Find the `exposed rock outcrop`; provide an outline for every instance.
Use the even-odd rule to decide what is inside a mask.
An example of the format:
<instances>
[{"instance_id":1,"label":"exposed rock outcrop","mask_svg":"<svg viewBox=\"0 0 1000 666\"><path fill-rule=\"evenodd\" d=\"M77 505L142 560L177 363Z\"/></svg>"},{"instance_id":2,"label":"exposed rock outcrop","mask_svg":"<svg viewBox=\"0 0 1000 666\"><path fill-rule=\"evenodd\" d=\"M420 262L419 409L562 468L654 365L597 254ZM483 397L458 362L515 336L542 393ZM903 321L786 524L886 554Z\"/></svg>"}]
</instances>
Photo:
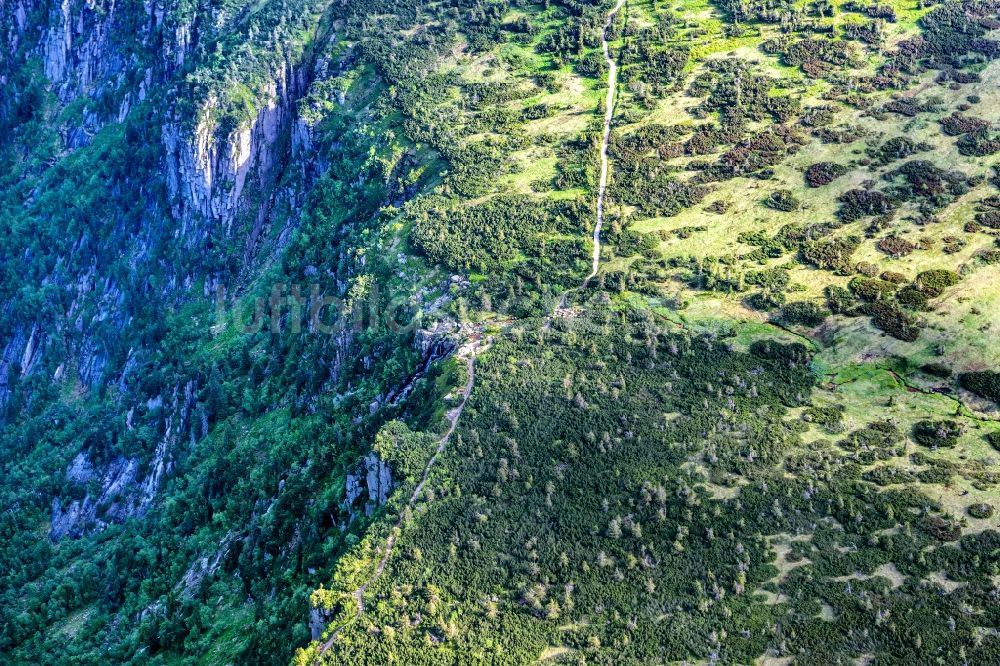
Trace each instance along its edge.
<instances>
[{"instance_id":1,"label":"exposed rock outcrop","mask_svg":"<svg viewBox=\"0 0 1000 666\"><path fill-rule=\"evenodd\" d=\"M166 417L164 434L158 443L151 459L146 465L141 465L138 458L119 455L102 464L95 463L88 451L81 451L75 457L65 473L68 491L75 489L83 493L82 499L73 499L56 496L52 502L50 537L57 541L65 537L76 538L102 530L110 524L123 522L129 518L143 515L151 505L161 484L173 469L172 448L182 435L188 431L196 390L195 382L189 382L182 391L175 391L172 412ZM154 398L146 407L160 407ZM127 424L132 427L131 414ZM96 491L91 492L88 487L95 487Z\"/></svg>"},{"instance_id":2,"label":"exposed rock outcrop","mask_svg":"<svg viewBox=\"0 0 1000 666\"><path fill-rule=\"evenodd\" d=\"M82 96L97 98L111 93L125 98L125 112L128 107L128 92L141 100L149 91L154 79L163 81L177 70L197 44L199 20L207 20L197 11L182 18L175 18L162 1L147 0L143 4L145 16L136 16L118 7L118 0L19 0L10 11L14 29L7 33L8 54L16 54L22 44L29 44L41 62L42 70L63 104ZM147 57L156 46L161 50L161 57L152 59L153 67L146 70L144 77L128 77L126 73L140 52ZM46 16L43 21L34 23L29 19L33 14ZM0 6L0 18L4 17Z\"/></svg>"},{"instance_id":3,"label":"exposed rock outcrop","mask_svg":"<svg viewBox=\"0 0 1000 666\"><path fill-rule=\"evenodd\" d=\"M245 245L244 263L252 264L254 248L265 235L276 184L292 152L297 103L312 78L312 52L294 51L269 60L272 80L255 100L251 118L231 131L218 129L218 97L200 90L193 94L175 74L202 66L194 54L198 46L225 32L237 18L224 14L231 9L202 4L182 13L162 0L144 0L138 12L116 0L14 0L0 5L0 61L0 88L19 67L37 66L43 76L33 75L66 106L85 97L91 101L57 127L67 153L86 146L108 124L125 123L137 105L153 96L159 108L140 123L160 137L161 154L149 159L162 159L165 182L158 180L127 201L130 215L110 216L98 234L88 229L66 244L34 280L62 296L51 300L56 304L37 319L24 318L0 336L0 416L23 377L42 374L56 382L68 381L85 390L104 386L119 391L114 400L134 400L126 377L148 357L149 349L139 342L125 355L111 340L128 332L136 310L135 303L150 294L168 304L184 302L196 281L191 272L192 259L205 249L209 235L223 229L236 246ZM87 449L79 452L68 467L63 491L51 501L51 538L79 537L146 512L172 468L175 443L191 429L192 390L189 386L167 397L166 419L154 425L163 434L152 452L126 452L107 458ZM334 382L351 343L351 330L339 333L337 359L330 369ZM108 257L128 263L128 269L109 274ZM210 427L203 414L194 427L203 437ZM13 298L0 304L5 309L23 306ZM308 130L303 124L298 139L309 144ZM0 118L11 106L0 97ZM165 184L170 211L161 206ZM157 247L181 247L164 255ZM390 478L378 473L375 486ZM192 119L191 102L200 110ZM170 95L183 88L185 95Z\"/></svg>"},{"instance_id":4,"label":"exposed rock outcrop","mask_svg":"<svg viewBox=\"0 0 1000 666\"><path fill-rule=\"evenodd\" d=\"M42 283L68 292L69 309L56 319L25 324L0 340L0 410L8 403L15 381L44 367L56 381L70 377L92 388L121 368L109 367L112 355L100 339L111 330L123 330L132 318L125 292L133 298L147 285L118 283L104 275L104 268L86 260L97 255L127 257L137 277L149 264L168 271L158 288L161 298L189 288L192 276L168 273L173 267L151 252L168 233L191 250L203 250L210 232L223 225L228 235L239 212L246 211L249 223L239 228L248 263L266 226L272 187L286 158L297 100L308 83L310 63L288 63L278 68L251 121L222 138L208 120L192 123L182 103L165 112L161 130L166 183L171 199L171 215L159 211L156 187L149 188L149 200L129 203L150 210L137 232L123 227L104 238L81 237L67 256L59 257ZM120 0L19 0L15 3L0 3L0 36L11 49L0 55L0 82L31 58L37 60L52 89L64 105L85 96L101 103L85 106L82 115L59 129L67 150L86 146L107 123L124 122L134 106L168 85L180 85L172 78L200 42L221 29L209 6L200 6L182 17L161 0L145 0L141 14L118 7ZM202 120L213 116L215 100L211 95L200 104ZM135 71L139 51L148 65ZM0 117L8 107L0 99Z\"/></svg>"},{"instance_id":5,"label":"exposed rock outcrop","mask_svg":"<svg viewBox=\"0 0 1000 666\"><path fill-rule=\"evenodd\" d=\"M330 618L331 614L320 608L314 606L310 608L309 621L310 634L313 641L318 640L322 635Z\"/></svg>"},{"instance_id":6,"label":"exposed rock outcrop","mask_svg":"<svg viewBox=\"0 0 1000 666\"><path fill-rule=\"evenodd\" d=\"M193 562L184 574L175 589L179 590L184 596L190 598L197 590L204 580L210 578L220 567L229 553L235 538L232 534L228 534L211 554L199 557Z\"/></svg>"},{"instance_id":7,"label":"exposed rock outcrop","mask_svg":"<svg viewBox=\"0 0 1000 666\"><path fill-rule=\"evenodd\" d=\"M425 376L434 362L451 354L458 346L456 334L460 329L453 321L435 322L430 328L418 329L414 335L414 345L420 353L421 361L418 370L404 385L391 390L382 398L374 403L369 410L373 412L385 404L397 405L408 397L414 388L417 381Z\"/></svg>"},{"instance_id":8,"label":"exposed rock outcrop","mask_svg":"<svg viewBox=\"0 0 1000 666\"><path fill-rule=\"evenodd\" d=\"M365 515L371 515L376 508L385 504L391 491L395 485L391 468L373 451L366 455L355 471L347 475L345 484L346 492L344 507L351 515L351 520L356 516L355 507L359 500L363 501Z\"/></svg>"},{"instance_id":9,"label":"exposed rock outcrop","mask_svg":"<svg viewBox=\"0 0 1000 666\"><path fill-rule=\"evenodd\" d=\"M228 234L243 201L246 187L251 181L265 189L273 183L281 157L282 135L291 128L295 102L303 89L303 79L290 64L269 85L265 102L248 125L235 130L227 136L221 136L211 120L218 101L210 96L199 114L201 118L193 130L185 130L181 120L170 121L161 129L165 149L167 182L174 218L182 223L174 234L190 243L189 227L198 218L223 224Z\"/></svg>"}]
</instances>

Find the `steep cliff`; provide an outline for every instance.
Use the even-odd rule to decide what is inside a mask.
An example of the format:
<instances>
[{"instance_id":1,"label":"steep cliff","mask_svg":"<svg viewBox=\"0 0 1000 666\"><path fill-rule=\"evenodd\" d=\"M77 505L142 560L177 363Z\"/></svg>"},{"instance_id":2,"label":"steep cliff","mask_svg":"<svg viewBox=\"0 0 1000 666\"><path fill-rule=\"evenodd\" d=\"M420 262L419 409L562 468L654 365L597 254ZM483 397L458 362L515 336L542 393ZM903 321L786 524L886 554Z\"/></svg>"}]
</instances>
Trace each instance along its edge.
<instances>
[{"instance_id":1,"label":"steep cliff","mask_svg":"<svg viewBox=\"0 0 1000 666\"><path fill-rule=\"evenodd\" d=\"M254 630L227 644L221 661L281 662L307 638L307 595L334 555L368 523L347 501L355 467L366 459L378 423L404 413L425 420L441 353L414 345L408 319L426 299L441 297L436 280L414 300L423 278L395 294L379 248L392 240L378 209L399 197L410 168L396 142L356 124L386 84L378 79L334 95L327 81L362 68L339 30L366 10L350 3L264 3L68 2L5 4L0 9L0 32L7 47L0 56L0 159L0 223L5 240L0 253L0 460L5 533L14 536L0 551L4 567L0 653L23 657L53 639L53 629L80 613L93 619L50 654L109 655L123 663L150 649L179 655L201 653L237 618L280 623L287 631ZM177 631L212 584L215 611L196 647ZM86 572L50 613L40 605L60 581L63 565ZM387 466L361 475L375 509L393 487ZM399 327L383 317L386 303L402 295ZM40 593L15 604L12 597L27 584Z\"/></svg>"},{"instance_id":2,"label":"steep cliff","mask_svg":"<svg viewBox=\"0 0 1000 666\"><path fill-rule=\"evenodd\" d=\"M153 3L67 3L4 5L10 50L0 65L0 74L10 92L0 103L0 127L11 127L7 148L11 163L10 181L18 186L6 198L12 242L4 256L45 258L27 276L31 284L61 292L62 306L40 313L28 324L19 316L0 329L0 405L8 400L14 375L24 378L40 371L62 379L71 368L85 384L95 386L122 371L122 351L106 349L108 328L134 336L139 300L162 309L231 281L234 274L249 270L268 220L276 184L287 161L296 103L310 80L312 54L300 45L310 37L322 42L320 7L305 6L291 27L269 7L185 8ZM233 71L216 56L234 43L254 53L254 67ZM0 296L11 311L27 300L13 278L0 285ZM55 217L42 233L19 239L18 229L54 209ZM262 51L274 39L284 43L280 53ZM74 192L61 188L67 174L76 180ZM29 128L46 140L31 146ZM267 30L265 38L247 37L247 31ZM305 30L295 41L285 36L293 29ZM237 102L232 99L234 88L247 93ZM129 272L106 270L112 261ZM90 221L73 215L83 207ZM136 172L145 173L140 184L132 181ZM45 244L40 253L31 246ZM136 347L128 355L144 353Z\"/></svg>"},{"instance_id":3,"label":"steep cliff","mask_svg":"<svg viewBox=\"0 0 1000 666\"><path fill-rule=\"evenodd\" d=\"M192 379L180 390L174 389L163 421L162 434L150 460L143 462L137 457L128 458L120 454L103 463L95 464L87 450L79 451L64 474L67 482L61 494L52 500L51 538L57 541L67 536L77 538L131 518L142 516L152 504L163 481L172 472L175 447L184 438L194 439L205 435L192 420L192 412L196 406L197 384ZM162 396L147 401L147 408L160 410L163 406ZM126 429L134 429L131 410L126 416ZM75 491L84 493L82 499L63 498L63 492L72 497Z\"/></svg>"}]
</instances>

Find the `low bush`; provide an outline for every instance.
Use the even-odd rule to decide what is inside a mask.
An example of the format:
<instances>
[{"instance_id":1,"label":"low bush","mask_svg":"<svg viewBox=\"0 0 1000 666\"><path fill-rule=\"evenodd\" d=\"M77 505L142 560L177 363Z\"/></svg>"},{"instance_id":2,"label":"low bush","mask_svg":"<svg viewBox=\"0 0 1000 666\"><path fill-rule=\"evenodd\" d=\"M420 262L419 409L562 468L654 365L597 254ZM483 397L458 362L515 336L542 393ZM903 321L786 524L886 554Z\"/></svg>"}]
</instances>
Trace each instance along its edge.
<instances>
[{"instance_id":1,"label":"low bush","mask_svg":"<svg viewBox=\"0 0 1000 666\"><path fill-rule=\"evenodd\" d=\"M944 133L950 136L955 136L983 130L989 127L989 123L982 119L975 117L965 116L957 112L940 120Z\"/></svg>"},{"instance_id":2,"label":"low bush","mask_svg":"<svg viewBox=\"0 0 1000 666\"><path fill-rule=\"evenodd\" d=\"M895 283L873 278L859 276L852 279L848 285L850 290L861 298L868 301L878 301L889 297L895 292L898 287Z\"/></svg>"},{"instance_id":3,"label":"low bush","mask_svg":"<svg viewBox=\"0 0 1000 666\"><path fill-rule=\"evenodd\" d=\"M799 209L801 205L800 201L796 198L790 190L778 190L771 193L764 202L766 206L775 210L786 212L794 211Z\"/></svg>"},{"instance_id":4,"label":"low bush","mask_svg":"<svg viewBox=\"0 0 1000 666\"><path fill-rule=\"evenodd\" d=\"M896 304L885 301L878 301L867 306L868 310L872 317L872 321L875 326L886 333L900 340L910 342L914 341L918 338L921 324L913 315L899 308Z\"/></svg>"},{"instance_id":5,"label":"low bush","mask_svg":"<svg viewBox=\"0 0 1000 666\"><path fill-rule=\"evenodd\" d=\"M811 165L807 168L804 175L807 186L815 188L820 187L828 184L847 173L848 168L842 165L832 162L820 162Z\"/></svg>"},{"instance_id":6,"label":"low bush","mask_svg":"<svg viewBox=\"0 0 1000 666\"><path fill-rule=\"evenodd\" d=\"M925 311L929 309L929 302L927 296L918 289L912 286L907 286L896 293L896 298L899 303L908 308L917 311Z\"/></svg>"},{"instance_id":7,"label":"low bush","mask_svg":"<svg viewBox=\"0 0 1000 666\"><path fill-rule=\"evenodd\" d=\"M920 366L920 370L928 374L942 379L950 377L952 373L951 369L945 364L938 362L929 362Z\"/></svg>"},{"instance_id":8,"label":"low bush","mask_svg":"<svg viewBox=\"0 0 1000 666\"><path fill-rule=\"evenodd\" d=\"M961 373L959 376L959 382L962 387L979 396L1000 404L1000 373L989 371L976 371L974 372Z\"/></svg>"},{"instance_id":9,"label":"low bush","mask_svg":"<svg viewBox=\"0 0 1000 666\"><path fill-rule=\"evenodd\" d=\"M933 269L919 273L914 281L914 286L929 298L935 298L941 295L946 288L956 285L959 281L959 275L953 271L944 269Z\"/></svg>"},{"instance_id":10,"label":"low bush","mask_svg":"<svg viewBox=\"0 0 1000 666\"><path fill-rule=\"evenodd\" d=\"M993 229L1000 229L1000 197L996 196L989 196L977 203L977 213L975 219L975 224L987 227Z\"/></svg>"},{"instance_id":11,"label":"low bush","mask_svg":"<svg viewBox=\"0 0 1000 666\"><path fill-rule=\"evenodd\" d=\"M986 441L995 449L1000 452L1000 430L996 430L988 433L985 437Z\"/></svg>"},{"instance_id":12,"label":"low bush","mask_svg":"<svg viewBox=\"0 0 1000 666\"><path fill-rule=\"evenodd\" d=\"M879 269L878 265L872 262L862 261L855 264L855 271L860 274L872 278L877 277L879 273Z\"/></svg>"},{"instance_id":13,"label":"low bush","mask_svg":"<svg viewBox=\"0 0 1000 666\"><path fill-rule=\"evenodd\" d=\"M901 237L894 235L890 235L883 238L878 242L877 246L879 250L895 258L901 258L913 252L916 248L915 244Z\"/></svg>"},{"instance_id":14,"label":"low bush","mask_svg":"<svg viewBox=\"0 0 1000 666\"><path fill-rule=\"evenodd\" d=\"M916 479L916 475L911 471L899 467L888 465L882 465L874 468L864 473L862 477L864 480L875 484L881 486L906 483L913 483Z\"/></svg>"},{"instance_id":15,"label":"low bush","mask_svg":"<svg viewBox=\"0 0 1000 666\"><path fill-rule=\"evenodd\" d=\"M977 213L975 217L976 224L992 229L1000 229L1000 211L994 210L988 210Z\"/></svg>"},{"instance_id":16,"label":"low bush","mask_svg":"<svg viewBox=\"0 0 1000 666\"><path fill-rule=\"evenodd\" d=\"M929 515L924 518L923 527L932 537L941 541L954 541L961 537L961 528L955 521L947 519L938 515Z\"/></svg>"},{"instance_id":17,"label":"low bush","mask_svg":"<svg viewBox=\"0 0 1000 666\"><path fill-rule=\"evenodd\" d=\"M881 449L893 447L901 442L903 434L893 421L886 420L879 420L868 424L863 428L853 432L837 444L848 450Z\"/></svg>"},{"instance_id":18,"label":"low bush","mask_svg":"<svg viewBox=\"0 0 1000 666\"><path fill-rule=\"evenodd\" d=\"M839 199L841 207L837 212L838 217L845 222L855 221L869 216L884 215L894 211L899 207L900 202L880 191L863 189L853 189L842 194Z\"/></svg>"},{"instance_id":19,"label":"low bush","mask_svg":"<svg viewBox=\"0 0 1000 666\"><path fill-rule=\"evenodd\" d=\"M861 243L861 237L852 235L845 237L835 237L825 238L805 243L801 251L803 258L808 262L820 268L831 270L844 274L850 273L853 267L850 259Z\"/></svg>"},{"instance_id":20,"label":"low bush","mask_svg":"<svg viewBox=\"0 0 1000 666\"><path fill-rule=\"evenodd\" d=\"M989 156L1000 152L1000 135L993 134L986 129L962 135L956 143L956 146L960 154L964 156L979 157Z\"/></svg>"},{"instance_id":21,"label":"low bush","mask_svg":"<svg viewBox=\"0 0 1000 666\"><path fill-rule=\"evenodd\" d=\"M819 425L831 432L839 432L843 431L842 419L845 408L841 405L833 405L829 406L813 406L806 409L803 415L803 420Z\"/></svg>"},{"instance_id":22,"label":"low bush","mask_svg":"<svg viewBox=\"0 0 1000 666\"><path fill-rule=\"evenodd\" d=\"M917 443L928 447L949 448L955 446L963 431L962 426L957 422L950 420L932 420L926 419L917 422L914 426L912 432L913 438Z\"/></svg>"},{"instance_id":23,"label":"low bush","mask_svg":"<svg viewBox=\"0 0 1000 666\"><path fill-rule=\"evenodd\" d=\"M917 472L917 478L920 482L930 484L946 485L950 483L953 475L951 471L946 467L940 466L932 466Z\"/></svg>"},{"instance_id":24,"label":"low bush","mask_svg":"<svg viewBox=\"0 0 1000 666\"><path fill-rule=\"evenodd\" d=\"M745 300L746 305L753 309L761 311L769 311L780 307L785 303L786 297L784 293L775 291L761 291L750 295Z\"/></svg>"},{"instance_id":25,"label":"low bush","mask_svg":"<svg viewBox=\"0 0 1000 666\"><path fill-rule=\"evenodd\" d=\"M987 519L992 517L994 513L994 507L988 503L980 502L968 506L966 510L969 516L978 519Z\"/></svg>"},{"instance_id":26,"label":"low bush","mask_svg":"<svg viewBox=\"0 0 1000 666\"><path fill-rule=\"evenodd\" d=\"M831 312L835 314L854 314L858 304L858 300L849 290L839 286L831 285L824 288L824 294L827 305Z\"/></svg>"},{"instance_id":27,"label":"low bush","mask_svg":"<svg viewBox=\"0 0 1000 666\"><path fill-rule=\"evenodd\" d=\"M869 149L868 154L873 160L875 164L880 166L915 155L922 152L926 152L932 149L931 145L925 142L917 142L907 137L893 137L877 148Z\"/></svg>"},{"instance_id":28,"label":"low bush","mask_svg":"<svg viewBox=\"0 0 1000 666\"><path fill-rule=\"evenodd\" d=\"M793 325L800 325L812 328L821 324L830 313L830 312L816 303L809 301L797 301L786 304L781 310L778 317L782 323Z\"/></svg>"}]
</instances>

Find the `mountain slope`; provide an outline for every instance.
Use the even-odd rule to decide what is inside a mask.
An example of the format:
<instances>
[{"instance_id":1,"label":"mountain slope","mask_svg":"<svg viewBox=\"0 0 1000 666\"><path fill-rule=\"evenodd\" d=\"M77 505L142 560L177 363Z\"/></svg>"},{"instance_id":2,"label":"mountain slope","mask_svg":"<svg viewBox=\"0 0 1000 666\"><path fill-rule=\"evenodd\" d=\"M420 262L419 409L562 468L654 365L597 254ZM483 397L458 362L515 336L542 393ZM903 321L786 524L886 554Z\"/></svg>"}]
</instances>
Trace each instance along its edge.
<instances>
[{"instance_id":1,"label":"mountain slope","mask_svg":"<svg viewBox=\"0 0 1000 666\"><path fill-rule=\"evenodd\" d=\"M4 660L95 663L315 663L750 662L761 657L799 663L995 662L997 378L994 344L997 192L997 2L712 2L417 2L273 0L255 3L20 2L0 7L0 234L0 535L0 653ZM619 68L610 92L606 57Z\"/></svg>"}]
</instances>

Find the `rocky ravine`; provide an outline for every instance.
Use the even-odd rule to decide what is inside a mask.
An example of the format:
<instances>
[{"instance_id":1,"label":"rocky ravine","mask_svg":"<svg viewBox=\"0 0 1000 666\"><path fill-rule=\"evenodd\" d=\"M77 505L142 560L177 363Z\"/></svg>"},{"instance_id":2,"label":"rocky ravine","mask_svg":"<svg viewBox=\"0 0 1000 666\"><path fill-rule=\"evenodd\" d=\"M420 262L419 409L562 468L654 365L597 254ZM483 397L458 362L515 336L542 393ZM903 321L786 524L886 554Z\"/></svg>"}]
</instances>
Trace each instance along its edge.
<instances>
[{"instance_id":1,"label":"rocky ravine","mask_svg":"<svg viewBox=\"0 0 1000 666\"><path fill-rule=\"evenodd\" d=\"M78 125L62 127L62 157L87 148L101 128L126 122L144 101L156 108L151 118L158 123L167 209L159 205L156 183L151 183L145 200L127 202L144 218L135 230L108 219L113 232L102 237L79 236L42 282L64 292L65 310L46 313L0 336L0 413L10 397L14 383L37 375L53 382L73 381L92 390L105 383L127 411L129 406L167 402L162 421L152 425L163 434L148 460L122 456L99 462L84 448L65 469L66 487L81 490L53 498L51 538L77 537L145 512L172 468L172 449L181 439L202 437L208 431L203 415L195 416L196 386L177 387L168 395L128 395L129 376L153 350L135 346L124 359L114 359L103 342L112 331L125 338L131 322L129 295L145 291L149 274L162 275L155 297L171 304L211 296L218 284L232 298L238 286L219 284L211 274L201 283L183 266L206 251L210 235L223 230L245 266L250 264L263 241L281 173L293 159L310 160L307 149L293 152L293 127L300 144L309 145L308 126L298 122L296 104L313 81L313 51L282 56L248 120L227 134L218 129L219 96L209 91L192 108L180 75L198 68L199 46L210 42L235 18L205 6L182 18L162 2L145 2L140 12L122 10L114 0L20 0L0 6L0 86L11 82L20 69L38 61L44 81L62 107L87 99ZM137 284L126 285L95 257L116 257L130 265ZM17 294L0 295L0 308L17 308ZM335 339L345 352L353 341L349 330ZM13 109L0 95L0 126ZM331 38L320 29L317 16L317 43Z\"/></svg>"}]
</instances>

